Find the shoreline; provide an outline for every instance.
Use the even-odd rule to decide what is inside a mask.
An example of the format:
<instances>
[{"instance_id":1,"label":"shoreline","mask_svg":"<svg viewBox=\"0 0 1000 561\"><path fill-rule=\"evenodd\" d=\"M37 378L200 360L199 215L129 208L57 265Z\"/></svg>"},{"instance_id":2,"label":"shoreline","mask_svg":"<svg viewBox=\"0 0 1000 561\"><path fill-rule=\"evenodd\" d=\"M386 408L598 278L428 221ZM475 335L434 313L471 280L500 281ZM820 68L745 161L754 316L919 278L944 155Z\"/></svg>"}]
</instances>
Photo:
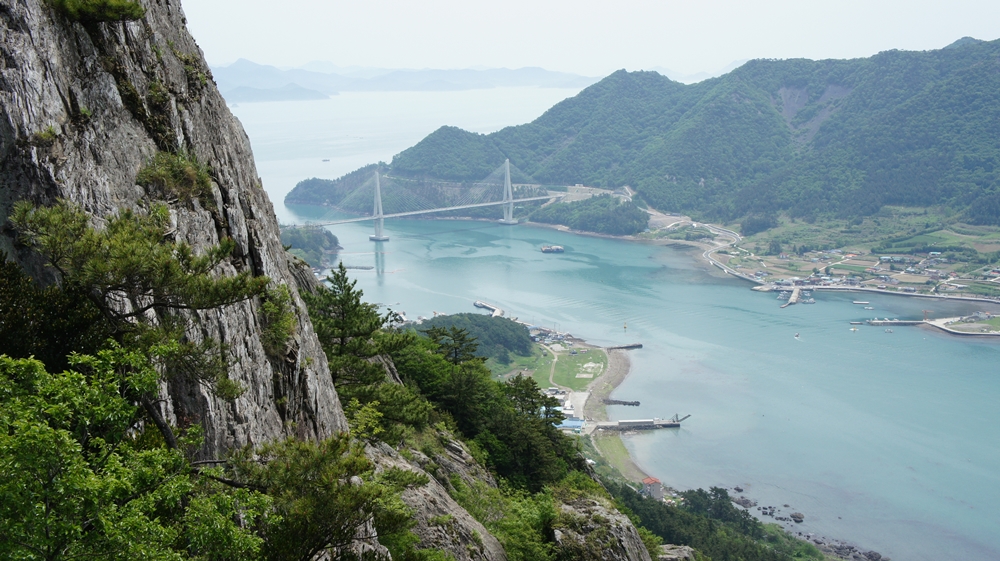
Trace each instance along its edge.
<instances>
[{"instance_id":1,"label":"shoreline","mask_svg":"<svg viewBox=\"0 0 1000 561\"><path fill-rule=\"evenodd\" d=\"M735 505L743 508L762 524L775 526L790 537L816 546L826 559L854 559L855 554L865 556L869 553L877 553L850 540L828 537L814 531L796 531L796 526L788 516L781 516L782 511L773 506L759 507L755 513L758 501L744 495L739 486L725 487ZM631 374L631 362L626 350L601 348L608 358L608 368L606 373L593 381L585 388L588 395L583 407L584 417L588 422L608 421L607 406L602 402ZM624 438L621 432L603 432L594 430L581 435L590 438L595 449L608 463L630 482L637 484L651 475L638 464L624 445ZM680 492L671 486L661 482L665 494L676 495ZM767 515L773 520L765 520Z\"/></svg>"},{"instance_id":2,"label":"shoreline","mask_svg":"<svg viewBox=\"0 0 1000 561\"><path fill-rule=\"evenodd\" d=\"M590 383L586 389L588 396L583 408L583 416L589 422L608 421L607 406L602 402L631 374L631 361L624 349L602 349L608 359L607 372ZM637 464L625 446L620 432L614 431L603 433L593 429L584 436L590 437L595 448L607 461L625 477L634 483L638 483L651 476ZM624 451L624 457L619 453ZM614 450L620 454L613 454Z\"/></svg>"},{"instance_id":3,"label":"shoreline","mask_svg":"<svg viewBox=\"0 0 1000 561\"><path fill-rule=\"evenodd\" d=\"M692 255L698 250L703 250L698 261L707 266L708 270L713 272L717 269L721 274L716 274L719 278L731 277L748 282L760 287L767 287L766 283L738 272L712 257L716 251L730 247L738 240L737 234L710 224L703 224L707 228L719 230L719 234L733 237L732 243L717 245L685 240L661 239L648 239L630 235L617 235L580 231L561 225L531 222L526 222L522 224L556 230L577 235L642 243L663 246L684 246L691 249ZM880 294L904 297L924 298L964 302L975 302L1000 306L1000 299L970 296L953 296L942 294L930 294L903 292L859 286L828 286L809 286L809 290L836 292L851 292ZM934 325L946 333L953 335L986 335L961 332Z\"/></svg>"}]
</instances>

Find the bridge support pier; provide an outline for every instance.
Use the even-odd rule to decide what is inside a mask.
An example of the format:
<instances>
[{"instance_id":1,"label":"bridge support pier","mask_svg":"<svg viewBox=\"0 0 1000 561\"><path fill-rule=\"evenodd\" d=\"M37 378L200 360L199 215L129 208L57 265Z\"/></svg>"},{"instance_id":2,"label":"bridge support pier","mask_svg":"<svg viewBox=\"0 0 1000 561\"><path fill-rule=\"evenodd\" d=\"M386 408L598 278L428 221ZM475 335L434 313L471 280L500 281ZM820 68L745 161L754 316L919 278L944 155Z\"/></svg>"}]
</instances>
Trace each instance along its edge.
<instances>
[{"instance_id":1,"label":"bridge support pier","mask_svg":"<svg viewBox=\"0 0 1000 561\"><path fill-rule=\"evenodd\" d=\"M519 221L513 217L513 199L512 186L510 178L509 159L505 160L505 161L504 205L503 203L504 218L500 220L500 224L509 225L516 225Z\"/></svg>"},{"instance_id":2,"label":"bridge support pier","mask_svg":"<svg viewBox=\"0 0 1000 561\"><path fill-rule=\"evenodd\" d=\"M380 186L380 174L376 170L376 181L375 190L374 209L373 214L374 218L374 225L375 233L369 237L370 241L383 242L389 241L389 237L384 234L384 215L382 205Z\"/></svg>"}]
</instances>

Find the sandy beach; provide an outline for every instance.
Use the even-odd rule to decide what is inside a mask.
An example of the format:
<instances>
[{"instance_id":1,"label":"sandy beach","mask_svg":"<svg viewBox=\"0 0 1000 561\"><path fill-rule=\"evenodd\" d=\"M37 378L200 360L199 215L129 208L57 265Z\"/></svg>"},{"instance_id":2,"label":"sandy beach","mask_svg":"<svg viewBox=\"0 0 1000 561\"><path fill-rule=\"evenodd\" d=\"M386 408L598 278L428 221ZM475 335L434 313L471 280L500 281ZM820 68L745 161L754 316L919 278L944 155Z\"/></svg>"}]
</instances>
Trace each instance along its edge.
<instances>
[{"instance_id":1,"label":"sandy beach","mask_svg":"<svg viewBox=\"0 0 1000 561\"><path fill-rule=\"evenodd\" d=\"M590 422L609 421L603 401L623 382L630 372L631 363L626 350L614 349L604 349L608 359L607 372L589 384L587 388L589 396L584 405L584 417ZM594 431L590 433L595 446L606 459L627 478L635 482L640 482L648 476L634 461L622 442L621 433L614 431Z\"/></svg>"}]
</instances>

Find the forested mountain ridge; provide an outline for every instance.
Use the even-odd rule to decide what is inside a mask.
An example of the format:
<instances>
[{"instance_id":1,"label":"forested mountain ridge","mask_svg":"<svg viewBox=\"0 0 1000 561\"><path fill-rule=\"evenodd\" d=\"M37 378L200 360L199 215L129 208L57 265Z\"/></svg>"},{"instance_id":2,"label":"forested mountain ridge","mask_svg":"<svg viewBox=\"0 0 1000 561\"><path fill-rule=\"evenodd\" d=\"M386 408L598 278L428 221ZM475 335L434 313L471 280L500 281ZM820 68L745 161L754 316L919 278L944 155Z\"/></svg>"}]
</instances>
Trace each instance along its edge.
<instances>
[{"instance_id":1,"label":"forested mountain ridge","mask_svg":"<svg viewBox=\"0 0 1000 561\"><path fill-rule=\"evenodd\" d=\"M919 52L888 51L860 60L753 60L726 75L692 85L682 85L653 72L618 72L555 106L533 122L482 135L444 126L393 159L390 171L396 175L464 181L482 178L507 159L541 184L584 184L608 187L631 186L653 207L727 221L780 212L807 219L819 216L857 217L875 213L884 205L945 205L962 212L970 223L1000 224L1000 185L997 170L1000 155L1000 41L962 40L945 49Z\"/></svg>"}]
</instances>

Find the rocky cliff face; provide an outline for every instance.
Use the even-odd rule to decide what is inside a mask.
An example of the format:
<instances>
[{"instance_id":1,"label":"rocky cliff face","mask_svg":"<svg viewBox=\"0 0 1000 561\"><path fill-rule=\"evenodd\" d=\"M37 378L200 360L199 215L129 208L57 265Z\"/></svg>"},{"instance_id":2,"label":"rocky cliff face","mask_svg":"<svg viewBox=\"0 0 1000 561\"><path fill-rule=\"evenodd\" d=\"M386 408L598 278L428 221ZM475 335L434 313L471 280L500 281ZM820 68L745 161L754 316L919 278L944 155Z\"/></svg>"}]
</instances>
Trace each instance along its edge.
<instances>
[{"instance_id":1,"label":"rocky cliff face","mask_svg":"<svg viewBox=\"0 0 1000 561\"><path fill-rule=\"evenodd\" d=\"M651 561L650 556L635 527L627 516L618 511L607 501L591 498L580 498L573 500L568 500L559 505L560 511L555 523L555 540L563 558L584 561Z\"/></svg>"},{"instance_id":2,"label":"rocky cliff face","mask_svg":"<svg viewBox=\"0 0 1000 561\"><path fill-rule=\"evenodd\" d=\"M425 474L429 480L427 485L405 491L401 499L413 510L413 518L416 524L412 530L420 539L420 547L439 549L448 553L457 561L507 561L507 556L501 544L488 530L457 503L449 494L449 479L453 474L469 483L475 480L484 481L495 487L494 479L471 456L461 443L452 440L443 452L434 454L433 458L414 450L409 451L409 460L390 447L384 444L369 449L369 455L382 469L394 467Z\"/></svg>"},{"instance_id":3,"label":"rocky cliff face","mask_svg":"<svg viewBox=\"0 0 1000 561\"><path fill-rule=\"evenodd\" d=\"M249 140L217 91L200 51L185 27L185 17L177 0L141 0L147 15L140 21L84 24L69 21L42 0L0 0L0 223L0 248L44 283L51 280L38 257L14 243L6 218L14 201L26 199L43 206L62 198L77 204L93 215L96 222L127 207L140 211L165 195L137 186L136 175L160 151L187 153L209 167L213 181L211 194L200 201L168 201L177 226L173 236L199 249L229 236L237 246L223 273L247 270L291 287L298 316L297 333L282 356L267 356L260 340L259 302L249 302L197 314L189 338L214 337L229 346L234 362L230 376L248 389L234 401L221 400L196 382L172 381L164 383L165 411L172 422L181 426L200 419L206 428L205 456L214 456L228 447L259 443L288 435L318 438L347 428L321 349L295 287L308 276L295 274L282 247L274 212L255 170Z\"/></svg>"},{"instance_id":4,"label":"rocky cliff face","mask_svg":"<svg viewBox=\"0 0 1000 561\"><path fill-rule=\"evenodd\" d=\"M161 387L168 421L180 426L200 420L206 429L205 457L216 457L228 448L290 436L321 438L348 428L325 359L297 291L316 286L310 271L284 253L272 207L258 177L246 134L227 108L192 37L186 32L184 15L177 0L141 0L147 15L138 22L83 24L68 21L42 0L0 0L0 249L43 283L54 280L38 256L18 244L6 219L13 204L20 199L47 206L59 199L71 201L93 215L95 224L125 208L143 212L152 202L167 200L175 226L172 235L198 249L231 237L236 243L234 255L223 267L223 275L249 270L290 288L298 316L296 334L281 356L268 356L260 340L259 302L248 302L192 315L191 338L213 337L228 346L234 362L229 375L248 389L233 401L222 400L198 383L172 379ZM370 451L380 467L395 466L429 474L430 484L405 492L403 499L414 509L421 546L441 548L459 559L506 560L506 555L498 540L451 498L447 491L451 476L496 486L491 477L456 440L432 457L413 451L409 460L384 444ZM209 167L213 181L209 197L183 202L137 185L137 174L160 151L190 154ZM613 510L581 513L574 508L574 521L582 520L580 530L599 528L617 559L649 560L629 520ZM567 529L559 534L564 543L587 543L586 536ZM387 372L398 382L392 363L386 362Z\"/></svg>"}]
</instances>

